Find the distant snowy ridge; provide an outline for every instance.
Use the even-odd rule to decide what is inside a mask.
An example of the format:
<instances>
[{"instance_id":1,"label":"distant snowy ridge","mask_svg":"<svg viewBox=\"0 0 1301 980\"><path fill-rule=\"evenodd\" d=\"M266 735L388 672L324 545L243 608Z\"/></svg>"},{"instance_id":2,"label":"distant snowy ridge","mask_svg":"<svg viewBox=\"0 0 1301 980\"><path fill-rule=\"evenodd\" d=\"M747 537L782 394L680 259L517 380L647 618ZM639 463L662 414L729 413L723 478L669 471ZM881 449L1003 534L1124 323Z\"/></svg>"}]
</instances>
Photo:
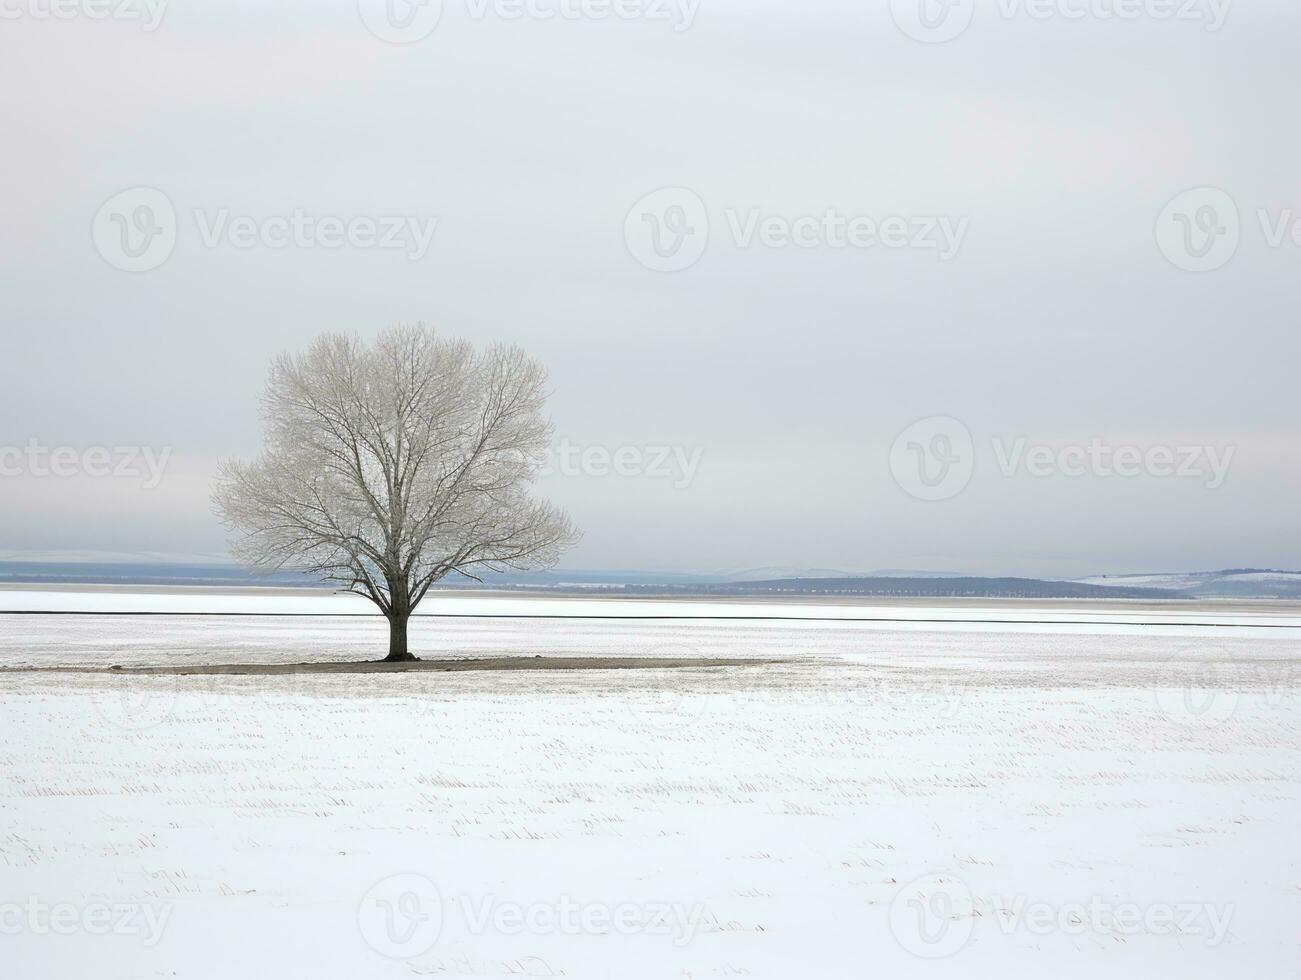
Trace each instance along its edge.
<instances>
[{"instance_id":1,"label":"distant snowy ridge","mask_svg":"<svg viewBox=\"0 0 1301 980\"><path fill-rule=\"evenodd\" d=\"M860 571L789 566L768 566L764 567L717 571L696 577L699 581L722 582L760 582L795 579L853 579L876 578L950 578L961 577L959 573L900 569Z\"/></svg>"},{"instance_id":2,"label":"distant snowy ridge","mask_svg":"<svg viewBox=\"0 0 1301 980\"><path fill-rule=\"evenodd\" d=\"M440 584L440 589L488 589L644 595L851 595L885 597L989 597L1203 599L1301 599L1301 571L1249 568L1214 571L1105 575L1066 580L964 575L958 573L895 569L859 572L830 569L772 566L701 572L678 571L556 569L551 571L485 574L481 584L453 576ZM220 556L176 556L146 553L64 552L44 554L0 552L0 583L48 585L90 584L126 586L332 588L311 575L291 569L259 574Z\"/></svg>"},{"instance_id":3,"label":"distant snowy ridge","mask_svg":"<svg viewBox=\"0 0 1301 980\"><path fill-rule=\"evenodd\" d=\"M1301 572L1264 569L1231 569L1220 571L1097 576L1076 580L1081 584L1112 587L1163 589L1190 598L1301 598Z\"/></svg>"}]
</instances>

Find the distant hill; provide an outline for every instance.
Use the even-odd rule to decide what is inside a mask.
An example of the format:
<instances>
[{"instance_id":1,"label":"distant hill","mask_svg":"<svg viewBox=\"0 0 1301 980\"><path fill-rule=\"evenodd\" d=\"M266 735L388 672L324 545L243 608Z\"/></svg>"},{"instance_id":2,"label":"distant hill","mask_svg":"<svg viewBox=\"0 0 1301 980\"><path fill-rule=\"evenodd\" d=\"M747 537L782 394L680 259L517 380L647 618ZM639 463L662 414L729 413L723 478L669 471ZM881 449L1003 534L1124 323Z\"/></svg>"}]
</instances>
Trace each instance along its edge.
<instances>
[{"instance_id":1,"label":"distant hill","mask_svg":"<svg viewBox=\"0 0 1301 980\"><path fill-rule=\"evenodd\" d=\"M789 566L769 566L758 569L739 569L696 575L697 582L777 582L782 579L871 578L962 578L956 571L920 571L916 569L875 569L871 571L844 571L837 569L807 569Z\"/></svg>"},{"instance_id":2,"label":"distant hill","mask_svg":"<svg viewBox=\"0 0 1301 980\"><path fill-rule=\"evenodd\" d=\"M747 596L853 596L891 598L1082 598L1170 599L1180 598L1180 594L1159 588L1102 586L1076 582L1010 578L950 577L943 578L860 577L856 578L797 578L762 581L702 584L681 588L681 592L693 594ZM628 586L625 591L665 593L666 587Z\"/></svg>"},{"instance_id":3,"label":"distant hill","mask_svg":"<svg viewBox=\"0 0 1301 980\"><path fill-rule=\"evenodd\" d=\"M853 573L824 569L759 568L701 573L633 570L557 570L529 573L487 574L481 584L462 577L443 581L441 588L600 593L605 595L798 596L802 595L892 597L1206 599L1301 599L1301 572L1246 568L1209 572L1100 576L1068 581L1007 577L975 577L950 573L900 570ZM0 583L59 585L92 584L212 588L253 587L334 588L299 570L255 574L239 564L209 560L176 560L168 556L84 556L87 560L53 560L53 555L21 560L0 554Z\"/></svg>"},{"instance_id":4,"label":"distant hill","mask_svg":"<svg viewBox=\"0 0 1301 980\"><path fill-rule=\"evenodd\" d=\"M1190 598L1260 598L1301 599L1301 572L1249 568L1193 573L1173 573L1090 577L1078 581L1083 584L1113 587L1162 589Z\"/></svg>"},{"instance_id":5,"label":"distant hill","mask_svg":"<svg viewBox=\"0 0 1301 980\"><path fill-rule=\"evenodd\" d=\"M255 574L242 565L187 562L92 561L88 562L53 561L0 561L0 582L54 585L86 584L107 585L146 585L180 587L260 587L329 588L316 577L294 570Z\"/></svg>"}]
</instances>

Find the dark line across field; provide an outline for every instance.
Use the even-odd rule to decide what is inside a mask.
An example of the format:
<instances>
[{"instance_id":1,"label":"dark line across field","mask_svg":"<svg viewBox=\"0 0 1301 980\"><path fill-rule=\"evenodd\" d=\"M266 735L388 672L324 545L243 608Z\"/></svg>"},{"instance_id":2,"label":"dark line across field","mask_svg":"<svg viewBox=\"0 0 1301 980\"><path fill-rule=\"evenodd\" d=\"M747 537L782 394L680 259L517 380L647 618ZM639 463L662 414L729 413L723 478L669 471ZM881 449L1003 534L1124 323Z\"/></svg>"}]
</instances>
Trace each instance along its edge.
<instances>
[{"instance_id":1,"label":"dark line across field","mask_svg":"<svg viewBox=\"0 0 1301 980\"><path fill-rule=\"evenodd\" d=\"M1056 626L1061 625L1163 627L1199 627L1233 629L1301 630L1301 624L1232 622L1160 621L1135 621L1088 619L981 619L842 616L625 614L613 615L466 613L415 613L412 619L470 619L606 621L756 622L870 623L936 625ZM380 619L379 613L206 612L35 610L0 610L0 616L166 617L187 618L339 618Z\"/></svg>"},{"instance_id":2,"label":"dark line across field","mask_svg":"<svg viewBox=\"0 0 1301 980\"><path fill-rule=\"evenodd\" d=\"M382 661L313 662L290 664L237 664L184 666L100 667L77 666L0 668L0 675L16 673L86 673L120 675L171 676L333 674L494 671L649 670L673 670L707 668L768 666L795 661L779 658L650 658L612 657L544 657L539 655L528 657L513 656L490 658L434 659L390 663Z\"/></svg>"}]
</instances>

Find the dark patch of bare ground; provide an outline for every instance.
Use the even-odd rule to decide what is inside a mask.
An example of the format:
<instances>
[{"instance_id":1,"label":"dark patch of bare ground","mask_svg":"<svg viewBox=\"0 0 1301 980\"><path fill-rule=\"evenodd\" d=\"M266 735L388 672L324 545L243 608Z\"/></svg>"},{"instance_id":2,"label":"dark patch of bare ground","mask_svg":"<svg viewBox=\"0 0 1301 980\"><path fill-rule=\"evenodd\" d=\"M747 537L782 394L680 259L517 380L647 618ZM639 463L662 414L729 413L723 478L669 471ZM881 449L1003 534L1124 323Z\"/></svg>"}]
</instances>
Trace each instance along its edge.
<instances>
[{"instance_id":1,"label":"dark patch of bare ground","mask_svg":"<svg viewBox=\"0 0 1301 980\"><path fill-rule=\"evenodd\" d=\"M755 658L737 659L715 658L548 657L512 657L416 660L403 662L365 661L357 662L316 662L289 664L244 664L122 667L79 667L73 666L22 668L0 668L0 673L107 673L115 675L153 675L176 676L229 675L270 676L301 674L356 674L416 672L630 670L756 666L771 665L792 662L781 658Z\"/></svg>"}]
</instances>

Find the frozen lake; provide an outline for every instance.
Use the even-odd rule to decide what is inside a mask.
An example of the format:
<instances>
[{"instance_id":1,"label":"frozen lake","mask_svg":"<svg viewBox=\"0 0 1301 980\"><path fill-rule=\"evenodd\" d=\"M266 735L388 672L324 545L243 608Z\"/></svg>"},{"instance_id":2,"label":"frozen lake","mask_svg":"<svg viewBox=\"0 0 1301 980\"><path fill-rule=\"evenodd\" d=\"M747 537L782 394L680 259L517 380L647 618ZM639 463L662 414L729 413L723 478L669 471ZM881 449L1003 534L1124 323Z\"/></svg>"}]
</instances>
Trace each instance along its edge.
<instances>
[{"instance_id":1,"label":"frozen lake","mask_svg":"<svg viewBox=\"0 0 1301 980\"><path fill-rule=\"evenodd\" d=\"M5 739L0 751L0 943L7 974L18 977L557 976L576 978L725 977L1152 977L1284 977L1301 961L1301 857L1294 842L1301 782L1301 633L1287 608L1198 607L1188 614L1137 608L954 607L810 605L779 619L765 603L709 604L707 620L599 618L628 611L597 600L510 600L561 618L507 619L500 599L440 599L412 628L413 649L425 656L785 657L789 664L679 670L250 677L150 677L32 671L0 672ZM0 667L343 660L384 653L384 622L371 616L144 616L175 600L194 613L240 611L247 597L185 595L126 602L133 615L0 615ZM121 596L63 591L59 602L121 604ZM30 594L8 589L0 608L32 608Z\"/></svg>"}]
</instances>

